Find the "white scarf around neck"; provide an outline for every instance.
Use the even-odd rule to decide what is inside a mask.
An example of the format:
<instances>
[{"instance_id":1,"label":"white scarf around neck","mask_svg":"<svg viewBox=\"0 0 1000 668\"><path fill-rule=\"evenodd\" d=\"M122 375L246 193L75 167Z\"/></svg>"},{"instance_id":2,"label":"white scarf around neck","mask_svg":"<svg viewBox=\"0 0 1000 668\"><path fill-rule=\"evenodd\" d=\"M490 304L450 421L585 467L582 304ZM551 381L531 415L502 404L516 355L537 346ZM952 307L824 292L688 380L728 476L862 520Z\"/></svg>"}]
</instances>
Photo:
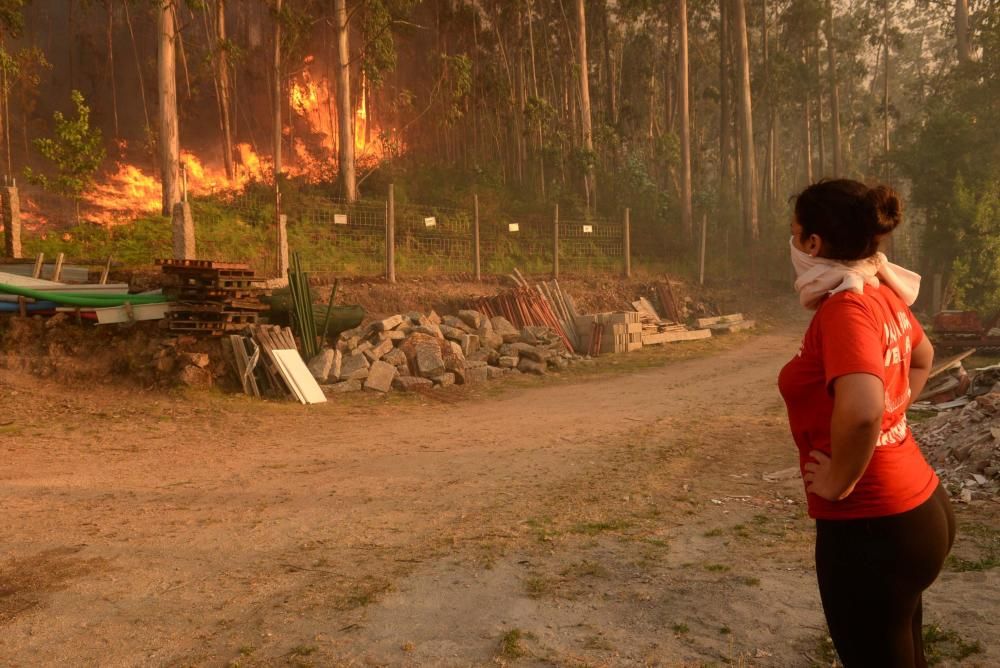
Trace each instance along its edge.
<instances>
[{"instance_id":1,"label":"white scarf around neck","mask_svg":"<svg viewBox=\"0 0 1000 668\"><path fill-rule=\"evenodd\" d=\"M815 311L826 296L846 291L862 294L866 284L876 288L881 284L880 279L909 306L915 302L919 292L921 277L916 273L888 261L884 253L880 252L869 258L857 261L841 261L811 256L797 248L792 237L790 241L792 263L796 272L795 288L799 294L801 305Z\"/></svg>"}]
</instances>

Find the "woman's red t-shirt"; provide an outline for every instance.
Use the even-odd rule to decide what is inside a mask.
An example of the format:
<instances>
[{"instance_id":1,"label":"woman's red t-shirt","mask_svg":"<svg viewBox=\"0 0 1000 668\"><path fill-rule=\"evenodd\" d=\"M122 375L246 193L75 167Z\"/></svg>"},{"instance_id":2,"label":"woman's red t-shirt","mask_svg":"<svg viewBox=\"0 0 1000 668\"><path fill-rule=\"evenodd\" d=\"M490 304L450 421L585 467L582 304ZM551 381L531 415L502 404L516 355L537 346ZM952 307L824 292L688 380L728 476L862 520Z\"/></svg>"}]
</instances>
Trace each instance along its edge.
<instances>
[{"instance_id":1,"label":"woman's red t-shirt","mask_svg":"<svg viewBox=\"0 0 1000 668\"><path fill-rule=\"evenodd\" d=\"M929 498L939 484L936 474L923 457L906 421L906 412L911 396L909 381L911 353L924 337L921 327L908 308L890 288L865 286L863 294L840 292L826 299L816 313L806 333L799 354L783 368L779 376L779 389L786 403L792 435L799 451L800 471L810 461L809 452L815 449L830 455L834 380L847 374L868 373L882 379L885 390L885 407L881 433L870 463L850 495L843 500L830 502L814 494L807 494L810 517L821 519L851 519L888 516L912 510Z\"/></svg>"}]
</instances>

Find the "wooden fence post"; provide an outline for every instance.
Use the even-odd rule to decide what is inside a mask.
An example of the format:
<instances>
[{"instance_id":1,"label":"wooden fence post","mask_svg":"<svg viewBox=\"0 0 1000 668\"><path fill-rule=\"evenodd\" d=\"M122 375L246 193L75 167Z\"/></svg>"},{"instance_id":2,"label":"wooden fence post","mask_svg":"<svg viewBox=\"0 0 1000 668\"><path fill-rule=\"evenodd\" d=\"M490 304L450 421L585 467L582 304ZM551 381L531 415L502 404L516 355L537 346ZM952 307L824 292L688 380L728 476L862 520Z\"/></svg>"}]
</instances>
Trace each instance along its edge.
<instances>
[{"instance_id":1,"label":"wooden fence post","mask_svg":"<svg viewBox=\"0 0 1000 668\"><path fill-rule=\"evenodd\" d=\"M624 272L626 278L631 278L632 274L631 261L631 236L630 213L630 208L625 208L624 212L623 235Z\"/></svg>"},{"instance_id":2,"label":"wooden fence post","mask_svg":"<svg viewBox=\"0 0 1000 668\"><path fill-rule=\"evenodd\" d=\"M474 255L474 263L475 281L480 282L482 278L481 273L481 258L479 202L478 193L473 195L474 212L473 231Z\"/></svg>"},{"instance_id":3,"label":"wooden fence post","mask_svg":"<svg viewBox=\"0 0 1000 668\"><path fill-rule=\"evenodd\" d=\"M559 206L557 202L555 206L553 233L553 277L557 280L559 277L559 250L560 246L559 241Z\"/></svg>"},{"instance_id":4,"label":"wooden fence post","mask_svg":"<svg viewBox=\"0 0 1000 668\"><path fill-rule=\"evenodd\" d=\"M386 225L386 276L389 283L396 283L395 260L395 213L394 190L394 184L390 183L388 187L388 195Z\"/></svg>"},{"instance_id":5,"label":"wooden fence post","mask_svg":"<svg viewBox=\"0 0 1000 668\"><path fill-rule=\"evenodd\" d=\"M701 233L701 241L699 267L699 284L704 286L706 248L707 238L707 214L703 214L703 217Z\"/></svg>"}]
</instances>

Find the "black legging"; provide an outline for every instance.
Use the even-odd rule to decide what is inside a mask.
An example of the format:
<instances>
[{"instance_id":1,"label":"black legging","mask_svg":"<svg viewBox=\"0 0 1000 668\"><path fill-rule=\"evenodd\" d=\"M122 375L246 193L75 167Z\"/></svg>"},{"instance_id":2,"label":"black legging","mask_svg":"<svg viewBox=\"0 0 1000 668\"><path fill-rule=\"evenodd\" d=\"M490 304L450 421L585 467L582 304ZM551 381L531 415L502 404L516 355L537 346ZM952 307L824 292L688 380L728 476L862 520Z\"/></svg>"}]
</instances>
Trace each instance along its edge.
<instances>
[{"instance_id":1,"label":"black legging","mask_svg":"<svg viewBox=\"0 0 1000 668\"><path fill-rule=\"evenodd\" d=\"M940 485L931 497L915 509L893 516L854 520L817 520L816 566L822 603L835 648L845 668L922 668L926 666L922 635L922 592L934 582L954 541L955 519L946 491Z\"/></svg>"}]
</instances>

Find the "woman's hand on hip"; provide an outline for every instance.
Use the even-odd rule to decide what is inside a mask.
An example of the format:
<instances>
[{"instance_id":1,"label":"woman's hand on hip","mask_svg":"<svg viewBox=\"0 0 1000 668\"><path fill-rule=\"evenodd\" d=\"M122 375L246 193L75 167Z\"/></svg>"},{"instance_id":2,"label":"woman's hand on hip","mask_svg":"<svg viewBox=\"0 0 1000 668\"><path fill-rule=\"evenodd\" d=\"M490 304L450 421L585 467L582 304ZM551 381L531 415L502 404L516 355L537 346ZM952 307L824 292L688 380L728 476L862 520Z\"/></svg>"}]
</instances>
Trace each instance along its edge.
<instances>
[{"instance_id":1,"label":"woman's hand on hip","mask_svg":"<svg viewBox=\"0 0 1000 668\"><path fill-rule=\"evenodd\" d=\"M831 457L820 451L815 450L810 452L810 457L814 460L805 464L804 478L807 493L814 494L828 501L834 502L839 501L850 495L854 488L854 483L845 491L841 492L841 486L835 479L833 473L833 465Z\"/></svg>"}]
</instances>

